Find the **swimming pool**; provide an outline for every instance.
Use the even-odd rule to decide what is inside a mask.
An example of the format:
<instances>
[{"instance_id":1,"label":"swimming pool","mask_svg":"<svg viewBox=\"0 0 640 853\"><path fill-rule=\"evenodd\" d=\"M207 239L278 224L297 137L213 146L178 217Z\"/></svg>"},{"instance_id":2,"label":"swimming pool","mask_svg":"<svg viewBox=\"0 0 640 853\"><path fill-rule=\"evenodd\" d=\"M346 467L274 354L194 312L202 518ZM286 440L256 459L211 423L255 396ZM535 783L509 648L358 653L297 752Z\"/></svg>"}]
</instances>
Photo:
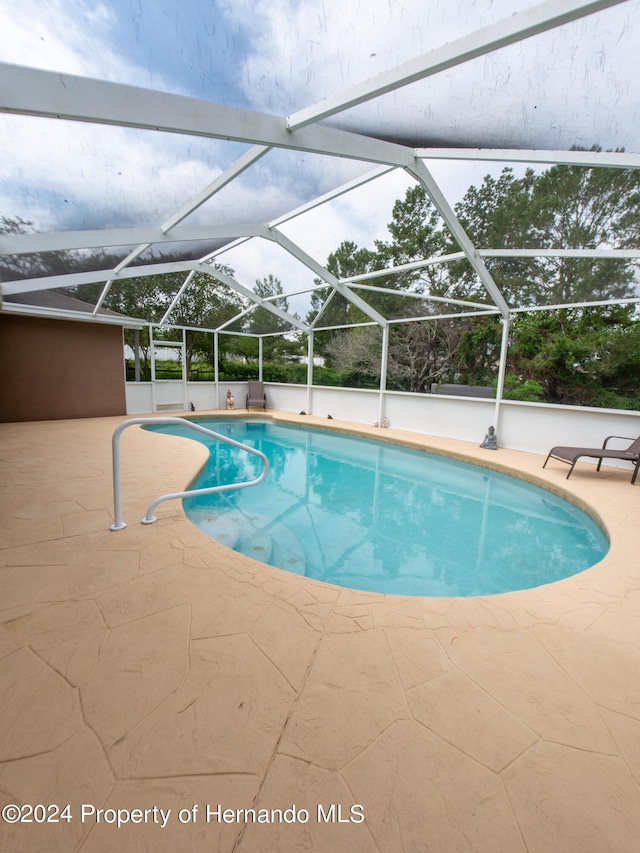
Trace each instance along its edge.
<instances>
[{"instance_id":1,"label":"swimming pool","mask_svg":"<svg viewBox=\"0 0 640 853\"><path fill-rule=\"evenodd\" d=\"M580 572L600 561L609 548L606 536L594 520L571 503L537 486L481 467L366 438L264 420L235 418L196 419L199 424L262 451L270 461L269 477L258 486L183 500L187 517L203 531L229 547L276 567L324 581L361 590L406 595L447 596L487 595L539 586ZM256 478L261 468L261 461L236 448L175 425L159 425L151 429L198 439L210 448L210 460L192 486L196 488Z\"/></svg>"}]
</instances>

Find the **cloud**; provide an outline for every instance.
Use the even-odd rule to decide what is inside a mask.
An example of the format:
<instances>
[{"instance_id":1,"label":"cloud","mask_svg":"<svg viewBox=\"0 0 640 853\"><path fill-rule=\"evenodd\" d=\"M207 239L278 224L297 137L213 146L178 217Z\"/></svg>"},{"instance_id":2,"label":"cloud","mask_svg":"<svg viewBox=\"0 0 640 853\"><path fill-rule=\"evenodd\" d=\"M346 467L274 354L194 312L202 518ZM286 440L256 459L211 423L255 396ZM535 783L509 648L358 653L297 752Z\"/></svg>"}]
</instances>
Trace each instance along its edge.
<instances>
[{"instance_id":1,"label":"cloud","mask_svg":"<svg viewBox=\"0 0 640 853\"><path fill-rule=\"evenodd\" d=\"M325 120L334 126L398 139L414 145L457 144L472 147L520 147L569 148L574 145L638 150L638 107L630 75L635 67L637 34L632 25L640 7L637 2L622 4L492 53ZM329 0L321 4L262 0L238 0L225 12L237 27L243 20L250 48L238 69L238 81L257 109L287 115L474 31L537 5L527 0L517 2L431 3L415 0L399 3Z\"/></svg>"},{"instance_id":2,"label":"cloud","mask_svg":"<svg viewBox=\"0 0 640 853\"><path fill-rule=\"evenodd\" d=\"M3 215L19 215L34 222L38 229L72 230L80 228L113 227L147 224L160 224L215 178L223 167L224 144L209 140L192 140L187 138L130 129L20 116L4 116L0 124L0 142L5 151L11 151L0 185L0 191L8 200L2 210Z\"/></svg>"},{"instance_id":3,"label":"cloud","mask_svg":"<svg viewBox=\"0 0 640 853\"><path fill-rule=\"evenodd\" d=\"M405 0L397 2L327 0L321 3L302 3L290 0L274 3L269 0L238 0L224 12L227 21L246 30L250 48L239 70L239 80L258 108L281 114L296 110L371 77L480 27L533 5L525 0L498 0L489 4L470 3L426 3L422 0Z\"/></svg>"},{"instance_id":4,"label":"cloud","mask_svg":"<svg viewBox=\"0 0 640 853\"><path fill-rule=\"evenodd\" d=\"M0 137L5 151L10 153L0 188L3 214L32 220L38 230L127 226L131 224L160 224L208 185L248 147L232 143L88 124L6 115L0 117ZM141 65L123 54L132 30L145 23L132 11L130 20L118 20L112 7L82 0L53 0L45 5L38 0L0 2L0 22L4 36L0 48L2 60L80 75L145 85L151 80L161 89L177 91L176 79L162 78L158 71L164 57L149 55L150 44L142 44L132 55L147 59ZM228 222L267 221L354 177L369 166L343 159L300 154L287 151L273 151L240 180L190 217L195 224L207 223L207 216L224 217ZM172 12L185 18L199 9L191 2ZM239 24L232 26L236 53L244 43ZM227 74L234 80L236 72L230 62ZM162 18L163 3L153 7ZM184 48L177 42L175 53L181 54Z\"/></svg>"},{"instance_id":5,"label":"cloud","mask_svg":"<svg viewBox=\"0 0 640 853\"><path fill-rule=\"evenodd\" d=\"M535 5L534 0L494 0L490 2L426 3L422 0L304 0L184 0L157 0L152 4L79 0L0 0L0 60L219 100L283 116L474 30ZM469 145L480 135L518 145L537 134L559 145L566 141L568 128L584 146L608 141L589 137L588 127L604 127L614 138L627 133L637 143L637 113L627 71L635 66L632 26L623 23L639 3L633 2L570 27L478 60L330 120L356 130L365 125L383 133L446 134ZM144 131L5 115L0 117L0 139L5 153L5 176L0 182L0 213L32 219L40 230L160 224L216 178L248 146ZM192 215L186 223L265 222L371 169L370 164L276 149ZM320 263L346 239L372 249L374 239L386 239L393 203L412 181L400 171L282 227ZM236 252L242 281L252 286L255 279L273 272L291 289L306 273L263 241L254 241ZM427 161L452 205L488 173L499 173L503 164ZM559 83L563 79L584 93L582 101ZM600 122L596 125L583 123L586 112Z\"/></svg>"},{"instance_id":6,"label":"cloud","mask_svg":"<svg viewBox=\"0 0 640 853\"><path fill-rule=\"evenodd\" d=\"M115 36L114 30L115 16L107 5L100 3L87 3L82 0L47 0L46 4L38 0L4 0L0 5L0 29L3 33L0 55L2 61L78 75L114 80L123 80L133 73L133 65L114 48Z\"/></svg>"}]
</instances>

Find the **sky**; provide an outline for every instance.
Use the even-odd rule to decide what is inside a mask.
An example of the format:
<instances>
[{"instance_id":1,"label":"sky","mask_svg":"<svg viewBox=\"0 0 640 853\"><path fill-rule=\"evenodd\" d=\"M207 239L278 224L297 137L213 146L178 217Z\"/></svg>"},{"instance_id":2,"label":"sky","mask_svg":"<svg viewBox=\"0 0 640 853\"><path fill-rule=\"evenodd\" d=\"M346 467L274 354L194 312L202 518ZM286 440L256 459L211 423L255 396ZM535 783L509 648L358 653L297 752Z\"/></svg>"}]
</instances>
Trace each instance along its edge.
<instances>
[{"instance_id":1,"label":"sky","mask_svg":"<svg viewBox=\"0 0 640 853\"><path fill-rule=\"evenodd\" d=\"M528 0L152 0L0 0L0 61L131 84L284 116L475 30L536 5ZM630 20L640 12L639 0L628 0L622 6L453 69L409 88L403 95L389 95L328 122L337 127L382 129L383 133L422 134L427 143L498 144L548 141L547 147L581 144L640 151L640 109L631 74L638 53ZM0 215L26 218L38 230L68 230L162 223L229 165L249 146L213 140L4 114L0 118L0 150L4 151L0 188ZM370 166L340 159L273 150L244 176L193 214L194 225L216 221L265 222L369 170ZM282 229L322 263L345 238L372 249L374 239L385 239L394 201L403 196L411 180L402 171L385 177ZM252 241L224 257L245 285L270 273L297 284L313 277L265 241ZM430 161L429 166L452 205L459 201L468 187L502 168L501 164Z\"/></svg>"}]
</instances>

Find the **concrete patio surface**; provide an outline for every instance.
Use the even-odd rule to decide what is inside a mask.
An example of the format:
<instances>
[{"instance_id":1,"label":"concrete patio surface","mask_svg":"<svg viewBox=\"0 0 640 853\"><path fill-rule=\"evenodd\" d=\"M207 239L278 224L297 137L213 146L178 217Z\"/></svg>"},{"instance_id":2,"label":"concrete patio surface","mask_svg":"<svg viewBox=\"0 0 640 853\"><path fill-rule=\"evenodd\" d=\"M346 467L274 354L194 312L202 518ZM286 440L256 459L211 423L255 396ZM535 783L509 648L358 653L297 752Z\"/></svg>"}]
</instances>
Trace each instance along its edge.
<instances>
[{"instance_id":1,"label":"concrete patio surface","mask_svg":"<svg viewBox=\"0 0 640 853\"><path fill-rule=\"evenodd\" d=\"M609 533L611 550L598 565L572 578L528 591L475 598L413 598L350 591L262 565L211 540L187 520L178 501L160 504L153 526L138 523L156 496L185 488L207 457L199 442L129 428L122 437L123 531L112 532L111 434L122 418L0 425L0 743L1 851L25 851L196 851L361 853L479 851L490 853L636 853L640 844L640 485L630 486L630 471L581 464L566 482L567 466L534 455L502 449L492 454L466 443L364 427L358 431L517 471L591 508ZM289 420L339 429L344 423L274 413Z\"/></svg>"}]
</instances>

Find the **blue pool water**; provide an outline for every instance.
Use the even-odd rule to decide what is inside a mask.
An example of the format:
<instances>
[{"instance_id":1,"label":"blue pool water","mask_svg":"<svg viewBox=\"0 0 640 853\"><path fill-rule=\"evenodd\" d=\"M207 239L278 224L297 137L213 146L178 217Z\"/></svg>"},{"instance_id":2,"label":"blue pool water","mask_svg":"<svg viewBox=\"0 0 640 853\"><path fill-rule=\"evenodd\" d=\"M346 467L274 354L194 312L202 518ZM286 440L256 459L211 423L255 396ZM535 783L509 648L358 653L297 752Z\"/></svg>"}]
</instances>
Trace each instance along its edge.
<instances>
[{"instance_id":1,"label":"blue pool water","mask_svg":"<svg viewBox=\"0 0 640 853\"><path fill-rule=\"evenodd\" d=\"M186 514L195 525L227 546L273 566L338 585L363 590L406 595L445 596L485 595L536 587L580 572L598 562L608 551L607 537L595 522L574 505L541 488L480 467L381 442L320 430L257 420L197 419L199 424L264 452L270 463L269 475L259 486L183 500ZM255 456L174 424L151 428L198 439L210 447L210 462L193 484L193 489L257 478L263 463Z\"/></svg>"}]
</instances>

